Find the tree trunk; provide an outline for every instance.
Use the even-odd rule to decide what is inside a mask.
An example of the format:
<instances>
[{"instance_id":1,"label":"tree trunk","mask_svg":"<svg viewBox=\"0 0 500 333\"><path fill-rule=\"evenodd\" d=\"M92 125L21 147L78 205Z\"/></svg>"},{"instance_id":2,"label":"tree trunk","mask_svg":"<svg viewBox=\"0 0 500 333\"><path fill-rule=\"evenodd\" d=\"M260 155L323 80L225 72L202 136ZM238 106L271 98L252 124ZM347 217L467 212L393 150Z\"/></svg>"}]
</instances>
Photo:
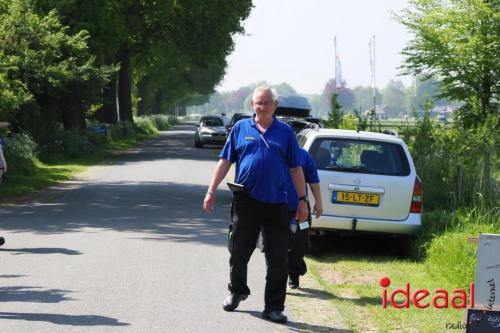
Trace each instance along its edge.
<instances>
[{"instance_id":1,"label":"tree trunk","mask_svg":"<svg viewBox=\"0 0 500 333\"><path fill-rule=\"evenodd\" d=\"M76 105L70 105L74 103L71 102L63 107L62 114L62 121L64 129L68 129L77 128L82 129L86 127L85 119L85 115L82 109ZM78 100L77 98L74 99Z\"/></svg>"},{"instance_id":2,"label":"tree trunk","mask_svg":"<svg viewBox=\"0 0 500 333\"><path fill-rule=\"evenodd\" d=\"M94 117L101 123L116 124L118 121L118 114L116 101L117 81L117 76L113 75L111 80L102 90L102 108L97 111Z\"/></svg>"},{"instance_id":3,"label":"tree trunk","mask_svg":"<svg viewBox=\"0 0 500 333\"><path fill-rule=\"evenodd\" d=\"M120 120L133 122L133 120L131 94L130 62L130 48L126 45L121 47L119 55L120 64L121 64L118 77L118 90L119 110Z\"/></svg>"}]
</instances>

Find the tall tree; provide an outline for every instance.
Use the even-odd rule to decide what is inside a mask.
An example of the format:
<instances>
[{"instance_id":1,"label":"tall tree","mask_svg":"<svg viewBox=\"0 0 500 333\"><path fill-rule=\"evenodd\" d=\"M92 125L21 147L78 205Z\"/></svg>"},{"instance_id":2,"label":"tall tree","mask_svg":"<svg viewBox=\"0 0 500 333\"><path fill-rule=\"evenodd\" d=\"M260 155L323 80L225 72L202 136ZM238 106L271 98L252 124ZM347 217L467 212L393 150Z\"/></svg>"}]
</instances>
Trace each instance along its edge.
<instances>
[{"instance_id":1,"label":"tall tree","mask_svg":"<svg viewBox=\"0 0 500 333\"><path fill-rule=\"evenodd\" d=\"M0 4L0 53L1 57L0 64L7 64L0 71L7 75L11 85L23 99L30 100L30 104L18 105L20 111L15 117L16 124L34 132L50 131L57 122L63 123L64 128L85 127L84 114L85 110L94 100L95 92L104 84L108 71L95 65L95 58L90 54L87 42L89 37L87 32L81 31L73 34L68 31L68 27L61 24L60 18L56 11L51 11L46 15L40 15L35 9L32 1L22 0L14 0L10 1L2 0Z\"/></svg>"},{"instance_id":2,"label":"tall tree","mask_svg":"<svg viewBox=\"0 0 500 333\"><path fill-rule=\"evenodd\" d=\"M340 103L338 101L338 96L335 92L331 95L330 102L330 111L328 115L328 117L323 123L326 128L340 128L340 125L342 121L343 116L342 107Z\"/></svg>"},{"instance_id":3,"label":"tall tree","mask_svg":"<svg viewBox=\"0 0 500 333\"><path fill-rule=\"evenodd\" d=\"M387 112L388 110L389 115L396 116L405 113L405 96L406 92L403 83L400 81L390 80L387 85L383 91L384 103L387 107Z\"/></svg>"},{"instance_id":4,"label":"tall tree","mask_svg":"<svg viewBox=\"0 0 500 333\"><path fill-rule=\"evenodd\" d=\"M373 96L373 91L371 87L367 86L355 86L352 91L355 99L355 104L356 108L361 108L362 111L371 110L373 109L373 105L374 101ZM375 91L375 100L378 105L383 104L383 96L377 88Z\"/></svg>"},{"instance_id":5,"label":"tall tree","mask_svg":"<svg viewBox=\"0 0 500 333\"><path fill-rule=\"evenodd\" d=\"M424 79L434 77L441 81L440 96L466 102L460 111L462 124L467 127L474 127L485 121L490 114L497 114L500 97L500 61L500 2L496 0L409 0L410 8L403 11L396 19L404 25L414 34L414 38L408 44L401 53L407 58L401 68L405 74L422 75Z\"/></svg>"},{"instance_id":6,"label":"tall tree","mask_svg":"<svg viewBox=\"0 0 500 333\"><path fill-rule=\"evenodd\" d=\"M331 98L332 94L337 94L337 98L342 107L342 109L346 111L352 109L355 104L355 98L353 94L351 89L344 86L340 89L336 89L335 80L331 78L326 84L322 94L321 101L321 108L324 114L330 110Z\"/></svg>"}]
</instances>

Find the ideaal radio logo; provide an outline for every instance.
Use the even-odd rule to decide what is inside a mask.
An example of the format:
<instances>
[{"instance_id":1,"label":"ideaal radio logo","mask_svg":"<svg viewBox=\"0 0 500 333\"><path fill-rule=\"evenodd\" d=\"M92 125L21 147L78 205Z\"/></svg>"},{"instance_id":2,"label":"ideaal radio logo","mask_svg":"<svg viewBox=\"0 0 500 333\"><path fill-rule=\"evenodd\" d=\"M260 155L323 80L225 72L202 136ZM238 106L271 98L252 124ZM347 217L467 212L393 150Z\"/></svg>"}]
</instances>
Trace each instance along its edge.
<instances>
[{"instance_id":1,"label":"ideaal radio logo","mask_svg":"<svg viewBox=\"0 0 500 333\"><path fill-rule=\"evenodd\" d=\"M400 288L392 290L388 289L392 281L387 277L382 277L379 282L383 289L382 292L382 307L387 308L389 303L393 307L398 309L409 308L411 303L415 307L423 309L431 306L435 308L445 308L452 307L456 309L474 308L474 283L470 283L468 290L464 289L454 289L451 293L445 289L436 289L432 292L426 289L412 289L410 283L406 283L404 288Z\"/></svg>"}]
</instances>

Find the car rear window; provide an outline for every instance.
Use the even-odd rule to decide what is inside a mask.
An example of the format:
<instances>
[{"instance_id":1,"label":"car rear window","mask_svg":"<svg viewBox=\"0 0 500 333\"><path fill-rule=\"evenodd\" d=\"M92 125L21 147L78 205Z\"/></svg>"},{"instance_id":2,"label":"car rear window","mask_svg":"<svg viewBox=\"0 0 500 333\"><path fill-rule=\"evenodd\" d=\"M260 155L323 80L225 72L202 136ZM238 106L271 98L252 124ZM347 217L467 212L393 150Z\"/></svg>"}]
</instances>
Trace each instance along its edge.
<instances>
[{"instance_id":1,"label":"car rear window","mask_svg":"<svg viewBox=\"0 0 500 333\"><path fill-rule=\"evenodd\" d=\"M233 117L231 121L232 126L233 125L238 121L242 119L250 118L251 116L252 115L242 114L237 114L233 115Z\"/></svg>"},{"instance_id":2,"label":"car rear window","mask_svg":"<svg viewBox=\"0 0 500 333\"><path fill-rule=\"evenodd\" d=\"M339 138L318 138L313 143L311 147L310 152L315 160L319 170L326 170L370 174L379 174L395 176L406 176L410 174L410 166L405 152L401 144L377 141Z\"/></svg>"}]
</instances>

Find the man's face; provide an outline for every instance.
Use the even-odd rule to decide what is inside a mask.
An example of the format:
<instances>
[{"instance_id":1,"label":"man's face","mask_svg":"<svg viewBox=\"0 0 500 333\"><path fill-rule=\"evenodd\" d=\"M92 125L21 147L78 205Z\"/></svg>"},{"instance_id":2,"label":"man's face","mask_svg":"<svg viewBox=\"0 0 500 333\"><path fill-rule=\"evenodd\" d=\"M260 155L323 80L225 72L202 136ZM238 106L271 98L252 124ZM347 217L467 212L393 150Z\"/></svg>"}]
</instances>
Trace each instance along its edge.
<instances>
[{"instance_id":1,"label":"man's face","mask_svg":"<svg viewBox=\"0 0 500 333\"><path fill-rule=\"evenodd\" d=\"M257 93L252 101L252 106L255 112L259 118L264 120L272 117L275 111L277 104L276 102L272 100L272 94L268 91L264 91Z\"/></svg>"}]
</instances>

